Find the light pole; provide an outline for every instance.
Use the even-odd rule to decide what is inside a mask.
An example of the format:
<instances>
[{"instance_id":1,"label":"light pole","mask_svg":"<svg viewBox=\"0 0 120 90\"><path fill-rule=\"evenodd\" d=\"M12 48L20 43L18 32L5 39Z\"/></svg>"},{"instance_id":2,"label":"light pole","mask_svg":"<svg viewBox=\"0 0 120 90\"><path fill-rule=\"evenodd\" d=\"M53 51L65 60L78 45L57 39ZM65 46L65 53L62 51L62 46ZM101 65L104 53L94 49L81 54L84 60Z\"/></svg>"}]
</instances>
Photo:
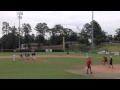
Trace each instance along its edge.
<instances>
[{"instance_id":1,"label":"light pole","mask_svg":"<svg viewBox=\"0 0 120 90\"><path fill-rule=\"evenodd\" d=\"M19 21L19 50L20 48L20 19L22 19L23 12L21 11L17 11L17 13Z\"/></svg>"},{"instance_id":2,"label":"light pole","mask_svg":"<svg viewBox=\"0 0 120 90\"><path fill-rule=\"evenodd\" d=\"M65 37L63 35L63 49L65 53Z\"/></svg>"},{"instance_id":3,"label":"light pole","mask_svg":"<svg viewBox=\"0 0 120 90\"><path fill-rule=\"evenodd\" d=\"M93 30L94 26L93 28L93 16L94 12L92 11L92 54L94 50L93 51L94 47L93 49L94 40L93 39L94 39L93 34L94 36Z\"/></svg>"}]
</instances>

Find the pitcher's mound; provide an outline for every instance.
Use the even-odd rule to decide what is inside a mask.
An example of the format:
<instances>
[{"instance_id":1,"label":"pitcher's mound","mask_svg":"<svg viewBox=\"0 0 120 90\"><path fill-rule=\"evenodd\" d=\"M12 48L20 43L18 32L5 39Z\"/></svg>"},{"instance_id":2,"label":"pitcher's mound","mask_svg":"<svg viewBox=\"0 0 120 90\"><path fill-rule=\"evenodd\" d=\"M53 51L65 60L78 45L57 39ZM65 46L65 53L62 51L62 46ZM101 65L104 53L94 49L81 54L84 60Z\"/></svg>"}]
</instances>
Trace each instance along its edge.
<instances>
[{"instance_id":1,"label":"pitcher's mound","mask_svg":"<svg viewBox=\"0 0 120 90\"><path fill-rule=\"evenodd\" d=\"M120 65L115 64L117 65L115 65L114 63L113 67L112 69L112 65L109 69L109 65L95 65L91 66L92 70L92 72L96 72L105 73L112 73L116 74L120 73ZM88 68L86 67L83 69L86 70Z\"/></svg>"},{"instance_id":2,"label":"pitcher's mound","mask_svg":"<svg viewBox=\"0 0 120 90\"><path fill-rule=\"evenodd\" d=\"M87 68L87 67L80 65L73 66L71 69L67 70L66 71L71 73L84 75L87 76L88 76L88 75L93 77L93 78L108 79L120 79L120 65L118 64L114 64L112 69L112 67L109 68L109 65L93 65L91 66L93 74L86 74Z\"/></svg>"}]
</instances>

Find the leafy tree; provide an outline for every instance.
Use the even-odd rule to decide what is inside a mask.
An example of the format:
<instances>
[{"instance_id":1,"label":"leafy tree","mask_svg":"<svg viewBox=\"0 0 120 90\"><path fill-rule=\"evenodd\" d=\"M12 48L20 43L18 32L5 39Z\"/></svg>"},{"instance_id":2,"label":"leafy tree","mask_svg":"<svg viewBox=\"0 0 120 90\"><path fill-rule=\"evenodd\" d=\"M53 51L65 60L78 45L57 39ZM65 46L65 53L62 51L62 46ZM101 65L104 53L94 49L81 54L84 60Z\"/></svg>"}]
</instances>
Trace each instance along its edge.
<instances>
[{"instance_id":1,"label":"leafy tree","mask_svg":"<svg viewBox=\"0 0 120 90\"><path fill-rule=\"evenodd\" d=\"M3 35L5 35L6 34L7 36L10 30L10 28L9 23L5 22L3 22L2 25L3 25L2 30Z\"/></svg>"},{"instance_id":2,"label":"leafy tree","mask_svg":"<svg viewBox=\"0 0 120 90\"><path fill-rule=\"evenodd\" d=\"M1 38L1 44L3 49L13 49L18 47L19 46L15 43L18 41L16 37L17 37L17 28L14 26L10 27L9 24L10 23L4 22L3 21L3 26L2 30L3 32L3 36Z\"/></svg>"},{"instance_id":3,"label":"leafy tree","mask_svg":"<svg viewBox=\"0 0 120 90\"><path fill-rule=\"evenodd\" d=\"M95 44L97 45L101 44L101 43L106 41L106 32L103 32L105 31L101 29L101 27L97 21L93 20L93 35L94 39L93 39ZM92 23L91 21L91 25L92 27Z\"/></svg>"},{"instance_id":4,"label":"leafy tree","mask_svg":"<svg viewBox=\"0 0 120 90\"><path fill-rule=\"evenodd\" d=\"M35 27L36 32L37 30L38 35L46 36L45 35L45 33L49 31L49 29L46 23L38 23Z\"/></svg>"},{"instance_id":5,"label":"leafy tree","mask_svg":"<svg viewBox=\"0 0 120 90\"><path fill-rule=\"evenodd\" d=\"M49 30L50 35L51 37L50 36L50 41L52 44L53 45L57 45L62 44L62 40L61 36L62 38L61 34L63 33L63 26L62 26L58 24L59 25L56 25L52 28Z\"/></svg>"},{"instance_id":6,"label":"leafy tree","mask_svg":"<svg viewBox=\"0 0 120 90\"><path fill-rule=\"evenodd\" d=\"M36 30L38 34L37 37L37 41L40 47L40 43L43 44L44 44L44 39L45 41L44 37L46 32L49 32L50 29L48 27L46 23L39 23L35 26L35 30ZM39 37L39 38L38 39L38 37Z\"/></svg>"},{"instance_id":7,"label":"leafy tree","mask_svg":"<svg viewBox=\"0 0 120 90\"><path fill-rule=\"evenodd\" d=\"M2 49L2 45L1 38L0 39L0 49Z\"/></svg>"},{"instance_id":8,"label":"leafy tree","mask_svg":"<svg viewBox=\"0 0 120 90\"><path fill-rule=\"evenodd\" d=\"M114 37L115 39L116 40L120 42L120 28L119 28L115 30L116 33Z\"/></svg>"},{"instance_id":9,"label":"leafy tree","mask_svg":"<svg viewBox=\"0 0 120 90\"><path fill-rule=\"evenodd\" d=\"M18 33L18 31L16 27L14 26L12 26L12 28L10 30L12 34L16 36Z\"/></svg>"},{"instance_id":10,"label":"leafy tree","mask_svg":"<svg viewBox=\"0 0 120 90\"><path fill-rule=\"evenodd\" d=\"M67 54L69 54L69 48L70 48L68 43L65 44L65 49L67 50Z\"/></svg>"},{"instance_id":11,"label":"leafy tree","mask_svg":"<svg viewBox=\"0 0 120 90\"><path fill-rule=\"evenodd\" d=\"M62 44L62 40L63 36L60 31L61 30L59 26L59 29L57 24L54 28L50 29L51 33L50 41L52 44L53 45L58 45Z\"/></svg>"},{"instance_id":12,"label":"leafy tree","mask_svg":"<svg viewBox=\"0 0 120 90\"><path fill-rule=\"evenodd\" d=\"M30 41L29 36L32 29L31 28L30 24L28 24L24 23L22 26L22 32L24 35L24 42L26 45L25 44L25 48L26 50L26 46Z\"/></svg>"},{"instance_id":13,"label":"leafy tree","mask_svg":"<svg viewBox=\"0 0 120 90\"><path fill-rule=\"evenodd\" d=\"M16 39L17 33L18 35L17 28L14 26L12 26L11 31L11 35L12 41L13 49L17 47L16 44L16 43L17 37Z\"/></svg>"},{"instance_id":14,"label":"leafy tree","mask_svg":"<svg viewBox=\"0 0 120 90\"><path fill-rule=\"evenodd\" d=\"M31 34L33 35L29 35L29 38L31 43L35 43L35 34Z\"/></svg>"},{"instance_id":15,"label":"leafy tree","mask_svg":"<svg viewBox=\"0 0 120 90\"><path fill-rule=\"evenodd\" d=\"M70 41L70 39L72 39L73 36L71 37L71 35L73 35L74 32L72 30L68 28L65 28L61 25L60 24L55 25L53 28L50 29L50 35L51 37L50 37L50 40L51 42L54 45L56 44L56 45L59 45L62 44L62 39L63 39L63 37L65 37L65 41ZM74 37L73 39L75 39ZM73 41L74 41L74 40Z\"/></svg>"},{"instance_id":16,"label":"leafy tree","mask_svg":"<svg viewBox=\"0 0 120 90\"><path fill-rule=\"evenodd\" d=\"M89 39L91 38L91 33L90 28L91 28L89 24L87 23L86 23L80 33L79 40L79 42L83 45L84 44L89 45L90 41L89 43Z\"/></svg>"},{"instance_id":17,"label":"leafy tree","mask_svg":"<svg viewBox=\"0 0 120 90\"><path fill-rule=\"evenodd\" d=\"M106 41L108 42L112 42L113 38L112 35L107 35L107 37Z\"/></svg>"},{"instance_id":18,"label":"leafy tree","mask_svg":"<svg viewBox=\"0 0 120 90\"><path fill-rule=\"evenodd\" d=\"M42 47L41 46L42 43L43 45L45 40L44 37L41 35L37 35L35 39L38 44L38 48Z\"/></svg>"},{"instance_id":19,"label":"leafy tree","mask_svg":"<svg viewBox=\"0 0 120 90\"><path fill-rule=\"evenodd\" d=\"M101 27L97 21L94 20L89 23L91 24L87 23L85 24L82 29L79 37L79 42L83 44L90 45L90 39L92 42L92 22L93 24L93 35L94 39L93 37L94 44L98 45L101 44L101 43L106 41L107 35L106 37L106 32L105 31L101 29Z\"/></svg>"},{"instance_id":20,"label":"leafy tree","mask_svg":"<svg viewBox=\"0 0 120 90\"><path fill-rule=\"evenodd\" d=\"M69 41L78 41L77 33L73 32L70 36Z\"/></svg>"}]
</instances>

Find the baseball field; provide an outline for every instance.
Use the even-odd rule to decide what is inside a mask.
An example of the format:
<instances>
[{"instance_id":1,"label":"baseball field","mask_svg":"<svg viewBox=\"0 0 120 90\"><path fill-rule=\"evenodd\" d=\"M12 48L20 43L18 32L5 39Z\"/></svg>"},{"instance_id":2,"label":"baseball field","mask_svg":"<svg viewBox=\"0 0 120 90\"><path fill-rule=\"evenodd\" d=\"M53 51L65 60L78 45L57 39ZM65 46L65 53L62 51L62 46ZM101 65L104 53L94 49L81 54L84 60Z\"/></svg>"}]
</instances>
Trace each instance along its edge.
<instances>
[{"instance_id":1,"label":"baseball field","mask_svg":"<svg viewBox=\"0 0 120 90\"><path fill-rule=\"evenodd\" d=\"M103 65L102 61L103 59L103 55L100 55L91 53L87 54L91 57L92 63L91 67L93 73L91 74L86 74L86 55L85 53L77 52L79 53L72 52L71 51L69 55L66 54L66 52L36 52L36 60L32 60L30 55L30 60L25 60L27 59L21 60L20 59L20 53L18 52L15 53L16 56L16 59L14 63L12 55L15 54L11 52L8 53L4 52L0 52L0 79L119 79L120 77L120 56L112 56L113 60L113 67L115 68L109 68L109 65ZM108 57L108 61L110 59L110 55L105 55Z\"/></svg>"}]
</instances>

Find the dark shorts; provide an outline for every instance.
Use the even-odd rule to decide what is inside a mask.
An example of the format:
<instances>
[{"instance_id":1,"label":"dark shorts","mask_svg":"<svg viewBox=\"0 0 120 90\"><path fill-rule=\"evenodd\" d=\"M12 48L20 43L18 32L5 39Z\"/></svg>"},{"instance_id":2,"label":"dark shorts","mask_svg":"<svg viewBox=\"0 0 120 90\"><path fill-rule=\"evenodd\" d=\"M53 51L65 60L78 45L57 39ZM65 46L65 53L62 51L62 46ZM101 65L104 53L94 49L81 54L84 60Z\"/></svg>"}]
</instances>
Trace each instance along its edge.
<instances>
[{"instance_id":1,"label":"dark shorts","mask_svg":"<svg viewBox=\"0 0 120 90\"><path fill-rule=\"evenodd\" d=\"M112 65L112 62L110 62L110 65Z\"/></svg>"},{"instance_id":2,"label":"dark shorts","mask_svg":"<svg viewBox=\"0 0 120 90\"><path fill-rule=\"evenodd\" d=\"M107 62L107 60L104 60L104 62Z\"/></svg>"},{"instance_id":3,"label":"dark shorts","mask_svg":"<svg viewBox=\"0 0 120 90\"><path fill-rule=\"evenodd\" d=\"M92 68L90 67L92 66L88 65L87 64L88 68Z\"/></svg>"}]
</instances>

